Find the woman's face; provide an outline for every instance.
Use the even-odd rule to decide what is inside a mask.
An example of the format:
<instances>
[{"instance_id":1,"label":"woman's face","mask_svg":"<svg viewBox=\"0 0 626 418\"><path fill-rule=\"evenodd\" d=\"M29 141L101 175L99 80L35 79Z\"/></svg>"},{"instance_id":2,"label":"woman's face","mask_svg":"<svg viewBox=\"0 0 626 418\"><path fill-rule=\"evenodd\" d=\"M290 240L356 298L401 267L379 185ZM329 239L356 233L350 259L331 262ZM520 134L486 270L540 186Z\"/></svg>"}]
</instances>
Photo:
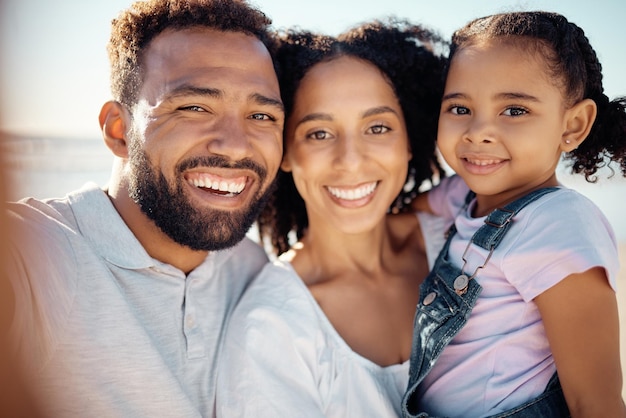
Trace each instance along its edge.
<instances>
[{"instance_id":1,"label":"woman's face","mask_svg":"<svg viewBox=\"0 0 626 418\"><path fill-rule=\"evenodd\" d=\"M409 160L411 156L404 118L399 102L391 86L379 69L371 63L351 57L345 56L314 65L302 80L294 99L294 109L286 125L286 149L281 168L292 172L295 184L306 205L310 227L319 222L329 222L332 227L348 233L366 232L382 221L389 207L401 190L406 179Z\"/></svg>"}]
</instances>

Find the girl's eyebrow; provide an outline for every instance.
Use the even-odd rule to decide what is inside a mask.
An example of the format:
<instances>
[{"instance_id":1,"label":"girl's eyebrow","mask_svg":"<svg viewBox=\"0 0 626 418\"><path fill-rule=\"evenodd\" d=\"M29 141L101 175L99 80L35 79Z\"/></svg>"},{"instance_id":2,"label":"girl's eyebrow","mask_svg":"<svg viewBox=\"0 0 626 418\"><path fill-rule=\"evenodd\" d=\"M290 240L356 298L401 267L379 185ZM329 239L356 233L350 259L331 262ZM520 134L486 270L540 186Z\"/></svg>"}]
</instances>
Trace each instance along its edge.
<instances>
[{"instance_id":1,"label":"girl's eyebrow","mask_svg":"<svg viewBox=\"0 0 626 418\"><path fill-rule=\"evenodd\" d=\"M500 93L496 95L496 98L501 99L512 99L530 101L534 102L538 102L541 100L535 96L529 94L518 92L503 92L505 93Z\"/></svg>"},{"instance_id":2,"label":"girl's eyebrow","mask_svg":"<svg viewBox=\"0 0 626 418\"><path fill-rule=\"evenodd\" d=\"M494 96L495 99L510 99L530 101L536 102L540 102L539 98L535 96L529 94L518 92L506 92L502 93L499 93ZM461 93L454 92L445 95L442 97L442 101L454 99L468 99L468 95Z\"/></svg>"},{"instance_id":3,"label":"girl's eyebrow","mask_svg":"<svg viewBox=\"0 0 626 418\"><path fill-rule=\"evenodd\" d=\"M442 101L453 99L467 99L467 95L466 95L462 93L455 92L446 94L442 97Z\"/></svg>"}]
</instances>

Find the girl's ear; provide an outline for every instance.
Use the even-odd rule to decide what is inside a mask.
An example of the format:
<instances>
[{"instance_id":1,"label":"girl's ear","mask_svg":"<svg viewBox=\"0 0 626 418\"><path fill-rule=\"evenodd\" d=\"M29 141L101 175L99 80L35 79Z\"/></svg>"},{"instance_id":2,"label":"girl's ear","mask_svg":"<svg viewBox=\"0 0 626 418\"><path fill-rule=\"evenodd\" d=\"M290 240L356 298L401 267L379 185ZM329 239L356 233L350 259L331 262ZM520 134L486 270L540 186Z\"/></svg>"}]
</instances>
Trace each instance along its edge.
<instances>
[{"instance_id":1,"label":"girl's ear","mask_svg":"<svg viewBox=\"0 0 626 418\"><path fill-rule=\"evenodd\" d=\"M584 99L576 104L571 108L566 111L565 130L562 137L561 145L561 149L566 152L574 151L587 137L594 123L597 113L597 107L594 101L590 99Z\"/></svg>"},{"instance_id":2,"label":"girl's ear","mask_svg":"<svg viewBox=\"0 0 626 418\"><path fill-rule=\"evenodd\" d=\"M115 156L122 158L128 158L128 146L126 138L126 130L129 117L124 106L118 102L114 101L109 101L103 105L99 115L99 121L105 143L108 148L112 151Z\"/></svg>"}]
</instances>

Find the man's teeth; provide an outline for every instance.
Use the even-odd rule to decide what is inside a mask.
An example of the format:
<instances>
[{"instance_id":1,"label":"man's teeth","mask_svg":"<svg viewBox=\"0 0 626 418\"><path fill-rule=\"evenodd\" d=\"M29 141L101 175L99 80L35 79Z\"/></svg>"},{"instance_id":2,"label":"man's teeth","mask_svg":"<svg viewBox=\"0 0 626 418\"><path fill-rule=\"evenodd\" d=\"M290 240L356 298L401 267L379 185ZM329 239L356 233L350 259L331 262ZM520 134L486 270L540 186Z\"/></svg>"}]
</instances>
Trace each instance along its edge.
<instances>
[{"instance_id":1,"label":"man's teeth","mask_svg":"<svg viewBox=\"0 0 626 418\"><path fill-rule=\"evenodd\" d=\"M339 188L331 187L327 187L328 191L334 196L340 199L345 200L355 200L360 199L370 194L375 190L377 186L377 182L373 182L366 185L361 186L357 188L351 189Z\"/></svg>"},{"instance_id":2,"label":"man's teeth","mask_svg":"<svg viewBox=\"0 0 626 418\"><path fill-rule=\"evenodd\" d=\"M245 182L237 183L238 182L216 181L211 181L207 179L194 178L189 180L189 183L196 187L206 188L218 191L231 193L238 194L242 192L245 187Z\"/></svg>"}]
</instances>

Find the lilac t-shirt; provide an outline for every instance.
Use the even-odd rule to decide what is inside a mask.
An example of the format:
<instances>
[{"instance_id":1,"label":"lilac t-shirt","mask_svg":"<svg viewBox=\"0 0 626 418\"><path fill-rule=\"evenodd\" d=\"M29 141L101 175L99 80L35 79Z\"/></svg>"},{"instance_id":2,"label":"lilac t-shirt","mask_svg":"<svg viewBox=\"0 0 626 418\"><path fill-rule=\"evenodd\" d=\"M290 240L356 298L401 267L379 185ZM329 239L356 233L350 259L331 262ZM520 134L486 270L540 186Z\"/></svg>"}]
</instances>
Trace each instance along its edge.
<instances>
[{"instance_id":1,"label":"lilac t-shirt","mask_svg":"<svg viewBox=\"0 0 626 418\"><path fill-rule=\"evenodd\" d=\"M421 409L432 415L452 417L486 416L510 409L541 394L556 370L539 311L533 299L568 276L598 266L605 268L611 287L615 290L619 266L616 240L609 222L595 204L574 190L562 188L530 204L516 215L509 230L485 267L481 269L476 279L483 288L467 324L448 345L419 388ZM468 188L459 176L443 180L441 185L430 192L429 203L437 214L451 220L455 218L457 232L450 246L449 260L459 268L463 265L462 256L472 235L484 222L485 217L471 218L472 201L467 209L462 208ZM471 245L466 255L467 263L463 271L470 276L485 261L488 252L476 245Z\"/></svg>"}]
</instances>

